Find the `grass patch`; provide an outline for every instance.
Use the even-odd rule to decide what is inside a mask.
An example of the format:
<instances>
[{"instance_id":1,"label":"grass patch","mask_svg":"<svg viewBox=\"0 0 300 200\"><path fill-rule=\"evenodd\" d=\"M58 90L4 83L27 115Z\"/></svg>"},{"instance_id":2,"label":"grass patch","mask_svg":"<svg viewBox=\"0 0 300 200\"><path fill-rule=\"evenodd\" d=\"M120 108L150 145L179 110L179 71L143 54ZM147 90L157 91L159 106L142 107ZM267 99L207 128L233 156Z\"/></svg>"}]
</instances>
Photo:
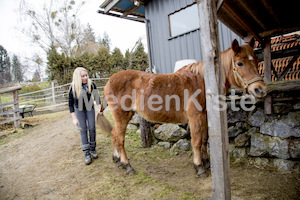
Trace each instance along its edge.
<instances>
[{"instance_id":1,"label":"grass patch","mask_svg":"<svg viewBox=\"0 0 300 200\"><path fill-rule=\"evenodd\" d=\"M24 131L23 129L10 129L5 132L7 133L2 134L0 138L0 145L6 144L8 142L12 139L15 139L20 137Z\"/></svg>"}]
</instances>

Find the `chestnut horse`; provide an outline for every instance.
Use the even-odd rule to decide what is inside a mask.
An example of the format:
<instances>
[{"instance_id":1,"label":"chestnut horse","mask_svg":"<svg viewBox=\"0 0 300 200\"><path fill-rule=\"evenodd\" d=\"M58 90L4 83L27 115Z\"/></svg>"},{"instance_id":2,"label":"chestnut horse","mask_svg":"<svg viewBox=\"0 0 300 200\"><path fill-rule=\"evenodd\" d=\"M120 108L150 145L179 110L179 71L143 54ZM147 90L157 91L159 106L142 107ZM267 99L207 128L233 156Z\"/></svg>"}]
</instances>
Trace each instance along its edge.
<instances>
[{"instance_id":1,"label":"chestnut horse","mask_svg":"<svg viewBox=\"0 0 300 200\"><path fill-rule=\"evenodd\" d=\"M190 64L171 74L155 74L134 70L121 71L111 76L104 89L104 95L112 113L115 125L111 132L113 147L113 161L120 167L126 169L126 174L135 174L134 170L130 165L124 146L124 140L126 128L128 123L136 111L145 119L152 122L179 123L189 123L191 132L191 143L193 151L193 160L197 175L203 178L207 176L206 169L210 168L207 151L208 128L206 108L206 102L204 78L203 61L199 63ZM221 53L221 62L224 84L226 91L232 86L243 89L257 98L263 98L266 94L266 86L263 81L258 72L257 59L253 52L254 41L253 39L248 43L240 46L236 39L232 43L231 48Z\"/></svg>"}]
</instances>

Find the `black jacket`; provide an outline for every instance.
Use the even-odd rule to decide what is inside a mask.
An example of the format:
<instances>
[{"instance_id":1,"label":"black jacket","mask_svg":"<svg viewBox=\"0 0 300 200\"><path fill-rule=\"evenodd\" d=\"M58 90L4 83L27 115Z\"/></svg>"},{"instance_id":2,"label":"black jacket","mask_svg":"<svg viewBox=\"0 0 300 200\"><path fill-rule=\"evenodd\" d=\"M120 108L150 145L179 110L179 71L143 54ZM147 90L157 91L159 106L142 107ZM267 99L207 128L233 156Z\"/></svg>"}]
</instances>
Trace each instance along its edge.
<instances>
[{"instance_id":1,"label":"black jacket","mask_svg":"<svg viewBox=\"0 0 300 200\"><path fill-rule=\"evenodd\" d=\"M73 89L71 85L69 92L68 99L68 101L70 113L74 112L76 107L78 110L79 106L79 101L80 103L82 99L83 105L83 109L81 110L86 110L86 101L84 99L85 94L80 95L79 99L77 99L77 97L73 95ZM100 97L96 86L93 82L92 84L91 92L90 94L87 90L86 92L86 96L89 103L90 102L92 94L94 95L94 99L99 105L101 102ZM85 91L83 88L82 91Z\"/></svg>"}]
</instances>

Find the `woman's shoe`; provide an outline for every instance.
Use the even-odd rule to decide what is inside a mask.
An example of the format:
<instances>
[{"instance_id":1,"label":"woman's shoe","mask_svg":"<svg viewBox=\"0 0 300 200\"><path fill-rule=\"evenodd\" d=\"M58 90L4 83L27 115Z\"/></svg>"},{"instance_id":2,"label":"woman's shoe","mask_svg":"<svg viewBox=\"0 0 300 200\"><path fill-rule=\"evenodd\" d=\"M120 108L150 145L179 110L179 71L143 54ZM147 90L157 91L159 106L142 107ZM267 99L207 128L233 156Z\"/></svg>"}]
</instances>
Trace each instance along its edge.
<instances>
[{"instance_id":1,"label":"woman's shoe","mask_svg":"<svg viewBox=\"0 0 300 200\"><path fill-rule=\"evenodd\" d=\"M90 151L91 156L93 159L97 159L98 157L97 152L95 151Z\"/></svg>"},{"instance_id":2,"label":"woman's shoe","mask_svg":"<svg viewBox=\"0 0 300 200\"><path fill-rule=\"evenodd\" d=\"M92 160L90 152L86 151L88 152L84 152L85 160L85 164L88 165L92 163Z\"/></svg>"}]
</instances>

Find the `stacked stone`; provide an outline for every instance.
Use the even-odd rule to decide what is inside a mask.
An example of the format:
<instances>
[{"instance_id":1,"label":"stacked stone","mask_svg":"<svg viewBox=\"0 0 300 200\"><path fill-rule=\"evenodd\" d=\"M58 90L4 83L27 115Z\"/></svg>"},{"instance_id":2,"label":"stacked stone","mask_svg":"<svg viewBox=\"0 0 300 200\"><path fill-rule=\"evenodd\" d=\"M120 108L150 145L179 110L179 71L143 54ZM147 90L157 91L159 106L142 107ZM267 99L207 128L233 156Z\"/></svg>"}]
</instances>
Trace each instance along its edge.
<instances>
[{"instance_id":1,"label":"stacked stone","mask_svg":"<svg viewBox=\"0 0 300 200\"><path fill-rule=\"evenodd\" d=\"M300 158L300 103L291 104L287 103L274 103L273 108L274 114L270 115L265 115L263 111L263 105L256 105L256 109L251 112L241 110L234 112L228 106L228 132L230 144L230 154L235 159L247 158L249 162L259 167L265 167L269 166L284 170L290 170L295 168L299 168ZM158 145L177 153L179 151L191 151L190 135L187 124L152 124L152 129L154 145ZM139 122L139 117L136 113L130 122L127 128L127 132L136 132L140 135Z\"/></svg>"}]
</instances>

